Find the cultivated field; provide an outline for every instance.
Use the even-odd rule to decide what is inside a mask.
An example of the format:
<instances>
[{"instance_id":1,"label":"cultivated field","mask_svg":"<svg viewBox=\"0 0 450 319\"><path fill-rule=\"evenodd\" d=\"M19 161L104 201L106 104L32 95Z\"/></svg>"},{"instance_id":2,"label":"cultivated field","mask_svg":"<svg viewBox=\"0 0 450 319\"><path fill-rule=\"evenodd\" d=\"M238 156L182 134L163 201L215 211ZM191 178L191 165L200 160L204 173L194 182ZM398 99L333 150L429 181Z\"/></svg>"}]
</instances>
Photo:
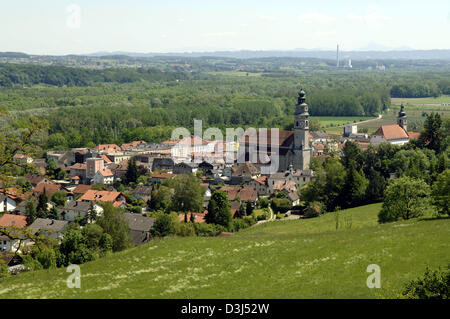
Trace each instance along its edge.
<instances>
[{"instance_id":1,"label":"cultivated field","mask_svg":"<svg viewBox=\"0 0 450 319\"><path fill-rule=\"evenodd\" d=\"M376 217L381 204L374 204L335 213L330 213L315 219L271 222L250 228L230 237L206 238L165 238L81 266L81 289L68 289L65 281L69 274L63 269L37 271L8 278L0 282L0 298L387 298L398 297L405 283L421 275L427 266L434 268L450 263L450 219L414 220L378 225ZM367 276L366 267L374 263L381 267L381 289L369 289L366 285Z\"/></svg>"},{"instance_id":2,"label":"cultivated field","mask_svg":"<svg viewBox=\"0 0 450 319\"><path fill-rule=\"evenodd\" d=\"M343 133L343 126L346 124L355 123L369 120L376 119L376 117L353 116L352 116L312 116L311 119L318 119L321 124L321 129L327 132L332 133Z\"/></svg>"},{"instance_id":3,"label":"cultivated field","mask_svg":"<svg viewBox=\"0 0 450 319\"><path fill-rule=\"evenodd\" d=\"M405 103L405 109L408 119L408 131L420 131L423 127L423 123L426 117L424 113L438 112L441 116L446 117L450 116L450 96L444 95L437 98L391 98L391 107L383 114L383 118L358 125L358 128L368 128L368 133L372 133L382 125L396 124L397 117L401 103Z\"/></svg>"}]
</instances>

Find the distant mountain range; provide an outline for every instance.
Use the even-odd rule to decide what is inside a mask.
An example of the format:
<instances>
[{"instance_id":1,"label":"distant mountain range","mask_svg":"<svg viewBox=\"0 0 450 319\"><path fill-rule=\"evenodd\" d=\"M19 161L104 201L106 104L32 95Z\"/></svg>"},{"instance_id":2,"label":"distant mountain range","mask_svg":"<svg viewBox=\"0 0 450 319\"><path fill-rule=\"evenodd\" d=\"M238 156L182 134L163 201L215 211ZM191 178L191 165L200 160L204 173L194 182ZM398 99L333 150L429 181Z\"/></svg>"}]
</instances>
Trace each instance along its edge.
<instances>
[{"instance_id":1,"label":"distant mountain range","mask_svg":"<svg viewBox=\"0 0 450 319\"><path fill-rule=\"evenodd\" d=\"M120 55L134 57L178 56L187 57L215 57L238 58L244 59L249 58L289 57L332 59L336 59L336 50L320 50L296 49L287 51L267 50L255 51L251 50L229 51L197 52L191 52L143 53L118 51L112 52L98 52L86 55L96 57ZM372 50L370 45L357 51L339 51L340 59L364 60L379 59L427 59L450 60L450 50L410 50L406 49L384 50Z\"/></svg>"},{"instance_id":2,"label":"distant mountain range","mask_svg":"<svg viewBox=\"0 0 450 319\"><path fill-rule=\"evenodd\" d=\"M336 50L306 49L295 49L286 51L278 50L245 50L231 51L195 52L174 52L158 53L154 52L144 53L120 51L109 52L105 51L88 54L73 55L65 55L68 56L104 57L111 56L124 56L140 58L166 56L171 57L218 57L244 59L255 58L269 58L280 57L303 58L336 59ZM357 60L392 59L417 60L450 60L450 50L413 50L406 48L402 48L390 50L386 47L380 47L379 45L369 44L368 46L354 51L340 51L339 55L341 62L348 59ZM25 58L39 55L30 55L19 52L0 52L0 57L19 58Z\"/></svg>"}]
</instances>

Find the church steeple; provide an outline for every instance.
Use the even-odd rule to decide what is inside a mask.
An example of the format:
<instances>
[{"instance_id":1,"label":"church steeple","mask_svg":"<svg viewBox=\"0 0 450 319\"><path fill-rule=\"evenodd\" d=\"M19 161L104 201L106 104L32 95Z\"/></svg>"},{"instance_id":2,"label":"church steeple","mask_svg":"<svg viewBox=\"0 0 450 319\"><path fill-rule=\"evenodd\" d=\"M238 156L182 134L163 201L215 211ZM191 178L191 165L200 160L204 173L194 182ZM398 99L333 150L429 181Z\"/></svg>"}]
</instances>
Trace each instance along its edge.
<instances>
[{"instance_id":1,"label":"church steeple","mask_svg":"<svg viewBox=\"0 0 450 319\"><path fill-rule=\"evenodd\" d=\"M397 124L400 126L407 132L407 117L406 113L404 109L404 105L402 102L401 107L401 108L398 114Z\"/></svg>"},{"instance_id":2,"label":"church steeple","mask_svg":"<svg viewBox=\"0 0 450 319\"><path fill-rule=\"evenodd\" d=\"M306 103L305 92L302 88L298 95L298 102L295 109L294 118L294 149L300 150L301 149L305 149L309 148L309 119L308 106Z\"/></svg>"}]
</instances>

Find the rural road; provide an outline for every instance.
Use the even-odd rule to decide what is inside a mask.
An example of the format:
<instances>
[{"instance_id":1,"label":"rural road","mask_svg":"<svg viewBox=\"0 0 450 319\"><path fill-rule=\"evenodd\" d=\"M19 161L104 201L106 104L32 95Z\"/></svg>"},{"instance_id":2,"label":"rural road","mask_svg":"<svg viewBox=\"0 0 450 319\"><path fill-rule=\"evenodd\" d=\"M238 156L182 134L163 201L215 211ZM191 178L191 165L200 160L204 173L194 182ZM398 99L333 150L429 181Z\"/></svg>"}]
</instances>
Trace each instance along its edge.
<instances>
[{"instance_id":1,"label":"rural road","mask_svg":"<svg viewBox=\"0 0 450 319\"><path fill-rule=\"evenodd\" d=\"M382 114L379 114L377 118L363 121L358 122L354 123L351 123L355 125L356 125L369 122L381 119L382 118ZM342 125L336 127L344 127L346 124Z\"/></svg>"}]
</instances>

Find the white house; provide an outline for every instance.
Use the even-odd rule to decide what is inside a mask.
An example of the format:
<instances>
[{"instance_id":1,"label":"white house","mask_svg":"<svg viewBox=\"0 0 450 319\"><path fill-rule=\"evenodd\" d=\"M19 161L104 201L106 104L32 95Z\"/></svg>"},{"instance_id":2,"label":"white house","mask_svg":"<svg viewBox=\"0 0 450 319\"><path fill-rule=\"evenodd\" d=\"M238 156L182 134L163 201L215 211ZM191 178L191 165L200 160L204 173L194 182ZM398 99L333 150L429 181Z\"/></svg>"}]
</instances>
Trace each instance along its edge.
<instances>
[{"instance_id":1,"label":"white house","mask_svg":"<svg viewBox=\"0 0 450 319\"><path fill-rule=\"evenodd\" d=\"M79 217L85 218L89 211L91 202L71 201L66 203L64 207L58 211L64 221L75 221L76 218ZM99 217L103 212L103 208L99 205L93 202L93 207Z\"/></svg>"},{"instance_id":2,"label":"white house","mask_svg":"<svg viewBox=\"0 0 450 319\"><path fill-rule=\"evenodd\" d=\"M15 239L11 239L9 236L0 234L0 251L2 251L11 252L16 250L19 243L19 241Z\"/></svg>"},{"instance_id":3,"label":"white house","mask_svg":"<svg viewBox=\"0 0 450 319\"><path fill-rule=\"evenodd\" d=\"M16 201L12 195L6 194L0 194L0 212L4 212L13 211L16 209L18 203Z\"/></svg>"},{"instance_id":4,"label":"white house","mask_svg":"<svg viewBox=\"0 0 450 319\"><path fill-rule=\"evenodd\" d=\"M272 174L268 177L267 183L270 193L275 193L273 192L278 191L281 184L289 182L294 182L297 188L298 187L308 182L313 178L313 174L312 170L293 170L291 166L290 169L284 172L280 172Z\"/></svg>"},{"instance_id":5,"label":"white house","mask_svg":"<svg viewBox=\"0 0 450 319\"><path fill-rule=\"evenodd\" d=\"M29 227L34 234L38 233L43 235L61 240L63 237L63 233L65 229L66 229L68 225L68 221L58 220L43 218L37 218Z\"/></svg>"},{"instance_id":6,"label":"white house","mask_svg":"<svg viewBox=\"0 0 450 319\"><path fill-rule=\"evenodd\" d=\"M391 125L383 125L372 135L370 139L370 143L376 145L385 142L396 145L403 145L409 142L409 136L405 130L401 126L397 124Z\"/></svg>"},{"instance_id":7,"label":"white house","mask_svg":"<svg viewBox=\"0 0 450 319\"><path fill-rule=\"evenodd\" d=\"M93 179L93 184L112 184L114 181L114 175L111 171L110 169L103 169L96 172Z\"/></svg>"}]
</instances>

